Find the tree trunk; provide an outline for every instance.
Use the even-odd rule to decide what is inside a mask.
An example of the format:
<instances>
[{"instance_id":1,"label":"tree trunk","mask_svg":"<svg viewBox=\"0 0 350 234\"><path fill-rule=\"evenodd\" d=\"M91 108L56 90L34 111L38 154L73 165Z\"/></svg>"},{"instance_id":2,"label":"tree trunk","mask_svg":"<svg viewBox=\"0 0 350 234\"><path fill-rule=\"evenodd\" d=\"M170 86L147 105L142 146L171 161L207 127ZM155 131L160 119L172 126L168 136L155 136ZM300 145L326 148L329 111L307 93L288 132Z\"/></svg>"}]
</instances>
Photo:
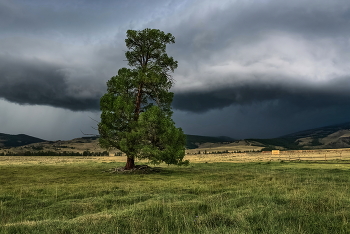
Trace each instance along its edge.
<instances>
[{"instance_id":1,"label":"tree trunk","mask_svg":"<svg viewBox=\"0 0 350 234\"><path fill-rule=\"evenodd\" d=\"M131 158L127 157L127 162L124 169L126 170L130 170L135 168L134 158Z\"/></svg>"}]
</instances>

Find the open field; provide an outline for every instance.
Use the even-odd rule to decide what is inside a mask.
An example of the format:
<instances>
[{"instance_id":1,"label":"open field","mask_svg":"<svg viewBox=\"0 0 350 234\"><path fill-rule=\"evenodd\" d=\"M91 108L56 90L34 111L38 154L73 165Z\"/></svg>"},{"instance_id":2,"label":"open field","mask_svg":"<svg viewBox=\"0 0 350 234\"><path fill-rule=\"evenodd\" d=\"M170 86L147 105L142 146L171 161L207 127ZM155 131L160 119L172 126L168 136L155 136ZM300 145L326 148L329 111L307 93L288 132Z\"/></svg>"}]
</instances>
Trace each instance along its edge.
<instances>
[{"instance_id":1,"label":"open field","mask_svg":"<svg viewBox=\"0 0 350 234\"><path fill-rule=\"evenodd\" d=\"M343 149L332 149L310 150L280 151L280 154L272 156L271 151L263 152L254 152L232 153L232 150L227 153L222 153L214 154L209 152L223 151L228 149L225 147L217 147L205 154L204 153L205 148L186 150L186 155L184 159L189 161L198 163L215 162L256 162L279 161L332 161L336 160L341 161L350 161L350 149L347 148ZM20 164L39 164L78 163L96 161L101 163L120 162L126 162L125 156L78 156L74 157L62 156L47 157L37 156L39 157L31 156L0 156L0 165L13 164L17 163ZM147 163L147 160L136 160L136 163ZM197 154L200 150L201 154ZM245 148L240 148L241 150Z\"/></svg>"},{"instance_id":2,"label":"open field","mask_svg":"<svg viewBox=\"0 0 350 234\"><path fill-rule=\"evenodd\" d=\"M44 165L67 164L83 163L96 162L102 163L119 162L126 162L126 158L125 157L117 156L101 156L97 157L91 156L86 157L82 156L73 157L69 156L50 156L52 157L46 156L0 156L0 165L31 165L40 164ZM139 161L135 160L136 163L142 161Z\"/></svg>"},{"instance_id":3,"label":"open field","mask_svg":"<svg viewBox=\"0 0 350 234\"><path fill-rule=\"evenodd\" d=\"M114 162L115 158L125 161L125 157L10 157L0 157L0 233L218 233L350 233L350 165L347 161L315 162L261 162L239 163L193 163L186 167L160 165L160 172L149 174L113 174L105 171L111 168L124 165L124 162Z\"/></svg>"},{"instance_id":4,"label":"open field","mask_svg":"<svg viewBox=\"0 0 350 234\"><path fill-rule=\"evenodd\" d=\"M281 161L332 161L337 160L342 161L346 161L350 160L350 151L349 147L344 149L331 149L309 150L300 150L280 151L280 154L272 155L271 151L263 152L253 152L237 153L233 153L229 151L229 153L223 153L215 154L209 153L205 154L203 150L199 149L191 150L187 150L186 160L187 158L191 162L252 162ZM216 148L216 151L224 151L220 148ZM198 154L199 150L202 153Z\"/></svg>"}]
</instances>

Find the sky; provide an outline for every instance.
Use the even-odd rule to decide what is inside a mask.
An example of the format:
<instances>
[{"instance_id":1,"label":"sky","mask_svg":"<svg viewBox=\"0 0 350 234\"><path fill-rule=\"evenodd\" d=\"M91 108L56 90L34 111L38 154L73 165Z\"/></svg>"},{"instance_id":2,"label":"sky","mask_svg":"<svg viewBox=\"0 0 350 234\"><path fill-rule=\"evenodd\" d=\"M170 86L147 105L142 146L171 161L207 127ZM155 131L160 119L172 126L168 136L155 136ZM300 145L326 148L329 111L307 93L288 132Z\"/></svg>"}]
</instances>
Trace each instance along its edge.
<instances>
[{"instance_id":1,"label":"sky","mask_svg":"<svg viewBox=\"0 0 350 234\"><path fill-rule=\"evenodd\" d=\"M25 134L48 140L67 140L83 136L82 132L86 134L98 134L96 129L100 114L99 99L106 91L106 82L123 67L127 67L125 39L127 29L142 30L146 28L156 28L175 36L175 44L167 45L167 53L178 61L178 67L173 74L175 83L171 91L175 94L173 104L173 121L188 134L214 136L229 136L236 139L277 137L298 131L350 121L350 1L346 0L223 0L219 1L205 0L112 0L0 0L0 132L10 134Z\"/></svg>"}]
</instances>

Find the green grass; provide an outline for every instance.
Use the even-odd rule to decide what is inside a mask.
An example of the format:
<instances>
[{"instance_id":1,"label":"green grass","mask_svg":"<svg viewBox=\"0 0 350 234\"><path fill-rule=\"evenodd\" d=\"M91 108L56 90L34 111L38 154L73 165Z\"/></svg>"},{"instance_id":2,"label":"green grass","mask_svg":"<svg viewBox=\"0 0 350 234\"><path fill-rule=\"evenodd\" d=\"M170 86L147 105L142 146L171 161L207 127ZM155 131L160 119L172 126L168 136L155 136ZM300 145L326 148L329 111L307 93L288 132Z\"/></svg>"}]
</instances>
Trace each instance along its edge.
<instances>
[{"instance_id":1,"label":"green grass","mask_svg":"<svg viewBox=\"0 0 350 234\"><path fill-rule=\"evenodd\" d=\"M47 165L43 164L15 165L0 165L0 233L202 233L338 233L350 233L350 164L295 163L252 163L238 164L230 163L192 164L187 167L170 167L164 166L160 173L146 174L111 174L104 171L122 164L90 162L86 163Z\"/></svg>"}]
</instances>

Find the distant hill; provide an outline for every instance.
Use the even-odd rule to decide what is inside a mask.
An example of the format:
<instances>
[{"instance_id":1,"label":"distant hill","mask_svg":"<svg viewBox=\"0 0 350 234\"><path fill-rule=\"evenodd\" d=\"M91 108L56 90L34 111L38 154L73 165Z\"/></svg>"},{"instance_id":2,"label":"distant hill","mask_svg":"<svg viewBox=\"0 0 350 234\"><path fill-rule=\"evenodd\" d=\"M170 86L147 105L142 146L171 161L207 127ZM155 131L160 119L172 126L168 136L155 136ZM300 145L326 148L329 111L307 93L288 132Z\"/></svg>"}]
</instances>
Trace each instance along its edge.
<instances>
[{"instance_id":1,"label":"distant hill","mask_svg":"<svg viewBox=\"0 0 350 234\"><path fill-rule=\"evenodd\" d=\"M296 143L294 139L284 138L272 138L270 139L246 139L246 141L250 142L251 145L260 146L266 147L265 148L265 150L282 149L284 149L295 150L303 148L301 147Z\"/></svg>"},{"instance_id":2,"label":"distant hill","mask_svg":"<svg viewBox=\"0 0 350 234\"><path fill-rule=\"evenodd\" d=\"M188 149L192 149L199 148L197 147L201 144L210 142L211 143L233 142L235 140L231 138L226 136L222 136L216 137L208 136L190 135L186 134L186 148ZM95 140L99 138L99 136L93 136L91 137L82 137L82 139L86 139Z\"/></svg>"},{"instance_id":3,"label":"distant hill","mask_svg":"<svg viewBox=\"0 0 350 234\"><path fill-rule=\"evenodd\" d=\"M257 143L264 146L268 148L275 148L281 147L287 149L310 149L333 148L350 148L350 122L347 123L339 124L301 131L276 138L268 139L248 139L248 141Z\"/></svg>"},{"instance_id":4,"label":"distant hill","mask_svg":"<svg viewBox=\"0 0 350 234\"><path fill-rule=\"evenodd\" d=\"M185 134L186 136L186 148L188 149L192 149L199 148L197 147L201 144L210 142L211 143L234 142L233 141L235 140L231 138L226 136L221 136L217 137L207 136L191 135ZM82 137L82 139L88 139L95 140L99 138L99 136L93 136L91 137Z\"/></svg>"},{"instance_id":5,"label":"distant hill","mask_svg":"<svg viewBox=\"0 0 350 234\"><path fill-rule=\"evenodd\" d=\"M302 131L282 136L277 138L267 139L246 139L245 141L248 145L253 146L265 147L265 150L278 149L287 149L291 150L302 149L342 148L350 148L350 122L346 123L334 125ZM45 142L45 149L50 150L59 147L58 145L67 144L73 144L73 148L84 150L89 148L96 150L99 148L98 143L98 136L84 137L67 141L61 141L51 142L38 138L23 134L13 135L0 133L0 147L5 148L14 147L18 147L34 143ZM233 143L235 140L229 137L223 136L216 137L210 136L186 135L186 149L195 149L206 143ZM79 146L76 144L89 144L89 146Z\"/></svg>"},{"instance_id":6,"label":"distant hill","mask_svg":"<svg viewBox=\"0 0 350 234\"><path fill-rule=\"evenodd\" d=\"M26 145L34 143L45 142L45 140L38 138L30 136L24 134L12 135L8 134L0 133L0 147L6 147L4 148L10 147L14 147Z\"/></svg>"},{"instance_id":7,"label":"distant hill","mask_svg":"<svg viewBox=\"0 0 350 234\"><path fill-rule=\"evenodd\" d=\"M96 148L97 146L97 141L99 136L84 137L70 140L68 141L48 141L38 138L30 136L24 134L12 135L8 134L0 133L0 147L5 148L14 147L18 147L23 146L34 143L40 143L45 142L45 145L57 145L57 142L65 142L69 145L69 142L78 143L84 144L89 143L92 141L96 141ZM211 136L187 135L186 136L186 148L191 149L198 148L199 145L210 142L211 143L215 143L232 142L235 140L231 138L226 136L213 137ZM51 149L49 146L47 150ZM53 147L54 148L57 146Z\"/></svg>"},{"instance_id":8,"label":"distant hill","mask_svg":"<svg viewBox=\"0 0 350 234\"><path fill-rule=\"evenodd\" d=\"M297 139L309 137L318 138L323 138L340 130L346 130L344 129L350 130L350 122L347 123L339 124L322 127L318 128L301 131L294 133L282 136L279 138L286 138Z\"/></svg>"},{"instance_id":9,"label":"distant hill","mask_svg":"<svg viewBox=\"0 0 350 234\"><path fill-rule=\"evenodd\" d=\"M214 137L210 136L189 135L186 134L186 148L189 149L193 149L198 148L199 145L205 143L209 143L207 142L214 143L231 142L235 141L235 140L229 137L225 136Z\"/></svg>"}]
</instances>

